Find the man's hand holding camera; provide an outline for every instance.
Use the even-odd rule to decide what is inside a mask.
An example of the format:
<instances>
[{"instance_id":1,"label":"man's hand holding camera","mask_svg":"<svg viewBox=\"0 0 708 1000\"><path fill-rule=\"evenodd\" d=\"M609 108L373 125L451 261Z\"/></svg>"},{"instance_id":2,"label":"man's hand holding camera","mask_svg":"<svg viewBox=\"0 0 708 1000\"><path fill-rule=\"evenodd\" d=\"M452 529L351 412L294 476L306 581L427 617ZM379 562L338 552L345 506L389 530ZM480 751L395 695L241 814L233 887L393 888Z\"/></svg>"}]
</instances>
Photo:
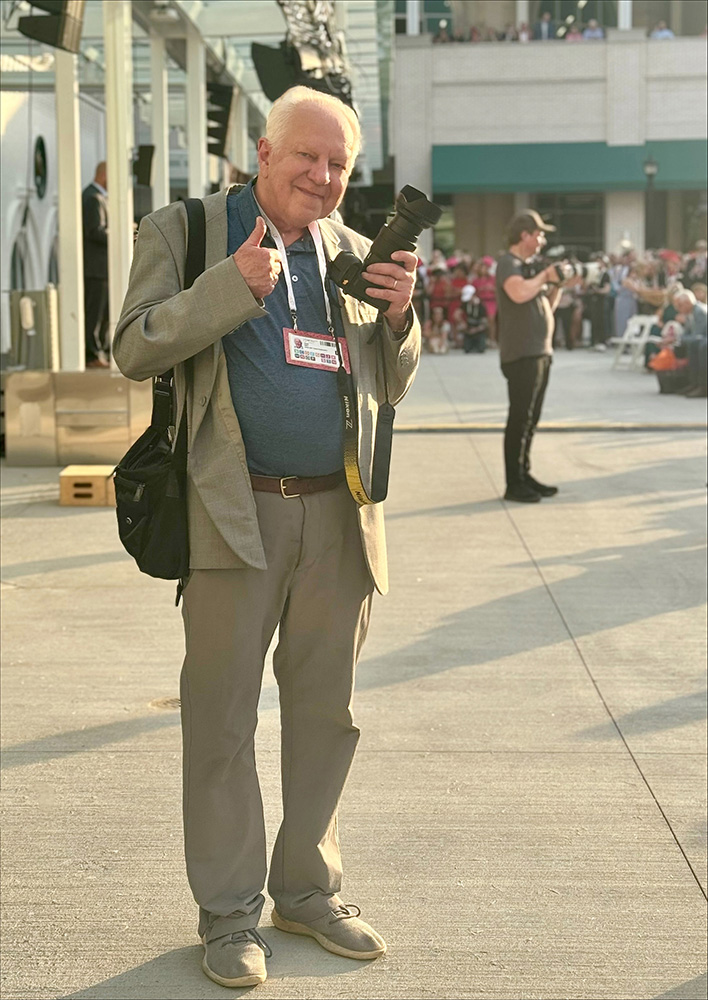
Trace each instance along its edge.
<instances>
[{"instance_id":1,"label":"man's hand holding camera","mask_svg":"<svg viewBox=\"0 0 708 1000\"><path fill-rule=\"evenodd\" d=\"M258 299L264 299L272 293L278 281L282 267L279 253L276 249L262 248L261 243L267 232L266 224L262 217L258 216L253 230L247 239L232 256L251 293Z\"/></svg>"},{"instance_id":2,"label":"man's hand holding camera","mask_svg":"<svg viewBox=\"0 0 708 1000\"><path fill-rule=\"evenodd\" d=\"M391 260L399 263L371 263L363 273L362 277L370 287L366 287L367 294L375 298L384 300L390 303L384 314L392 330L397 333L404 329L408 321L408 314L416 281L417 258L415 254L402 250L391 253Z\"/></svg>"}]
</instances>

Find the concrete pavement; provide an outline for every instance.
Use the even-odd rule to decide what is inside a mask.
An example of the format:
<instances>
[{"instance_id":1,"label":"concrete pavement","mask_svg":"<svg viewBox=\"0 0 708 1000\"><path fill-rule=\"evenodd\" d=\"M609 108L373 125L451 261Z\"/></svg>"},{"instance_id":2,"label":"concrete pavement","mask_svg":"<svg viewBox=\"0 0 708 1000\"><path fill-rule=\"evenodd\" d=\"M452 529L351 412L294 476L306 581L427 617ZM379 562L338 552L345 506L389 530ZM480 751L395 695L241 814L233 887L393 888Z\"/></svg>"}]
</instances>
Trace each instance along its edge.
<instances>
[{"instance_id":1,"label":"concrete pavement","mask_svg":"<svg viewBox=\"0 0 708 1000\"><path fill-rule=\"evenodd\" d=\"M388 521L392 592L375 603L373 624L359 669L355 711L363 736L341 809L346 901L356 902L389 942L389 954L375 963L354 963L269 927L267 906L261 930L274 951L267 982L254 994L265 998L627 998L705 998L705 434L688 430L589 433L582 423L701 422L702 402L656 395L655 380L636 373L609 373L609 358L580 352L558 358L548 403L549 420L573 421L574 431L538 434L535 472L561 485L560 496L531 508L503 504L500 433L401 433L396 436ZM194 909L182 870L177 694L183 636L172 585L141 576L118 544L112 510L59 508L57 469L3 469L3 757L4 867L3 998L204 998L231 995L200 973ZM500 421L505 390L493 356L424 358L420 377L397 417L401 425ZM257 747L270 838L274 837L279 815L277 690L267 666Z\"/></svg>"}]
</instances>

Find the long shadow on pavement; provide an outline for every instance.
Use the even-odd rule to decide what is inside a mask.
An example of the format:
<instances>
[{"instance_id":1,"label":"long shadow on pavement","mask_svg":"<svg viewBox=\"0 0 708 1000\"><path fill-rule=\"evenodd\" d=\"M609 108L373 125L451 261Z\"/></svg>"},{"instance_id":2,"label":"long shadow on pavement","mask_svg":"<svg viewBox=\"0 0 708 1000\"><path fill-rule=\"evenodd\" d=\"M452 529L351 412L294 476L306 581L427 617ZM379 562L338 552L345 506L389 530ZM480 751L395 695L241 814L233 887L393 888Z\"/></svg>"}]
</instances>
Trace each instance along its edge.
<instances>
[{"instance_id":1,"label":"long shadow on pavement","mask_svg":"<svg viewBox=\"0 0 708 1000\"><path fill-rule=\"evenodd\" d=\"M87 752L118 741L129 740L143 733L153 732L179 723L179 714L175 711L120 720L114 722L52 734L42 738L28 741L3 748L1 758L3 771L19 766L26 766L52 759L62 758L78 752Z\"/></svg>"},{"instance_id":2,"label":"long shadow on pavement","mask_svg":"<svg viewBox=\"0 0 708 1000\"><path fill-rule=\"evenodd\" d=\"M653 1000L705 1000L708 988L708 974L704 974L686 982L668 991L656 996Z\"/></svg>"},{"instance_id":3,"label":"long shadow on pavement","mask_svg":"<svg viewBox=\"0 0 708 1000\"><path fill-rule=\"evenodd\" d=\"M141 1000L199 1000L207 998L248 995L256 988L227 989L210 981L201 970L202 946L198 945L171 950L141 965L96 984L64 996L60 1000L127 1000L132 997ZM273 928L265 927L258 930L273 949L273 956L268 962L268 981L326 977L360 973L371 963L348 960L326 952L315 941L291 940Z\"/></svg>"}]
</instances>

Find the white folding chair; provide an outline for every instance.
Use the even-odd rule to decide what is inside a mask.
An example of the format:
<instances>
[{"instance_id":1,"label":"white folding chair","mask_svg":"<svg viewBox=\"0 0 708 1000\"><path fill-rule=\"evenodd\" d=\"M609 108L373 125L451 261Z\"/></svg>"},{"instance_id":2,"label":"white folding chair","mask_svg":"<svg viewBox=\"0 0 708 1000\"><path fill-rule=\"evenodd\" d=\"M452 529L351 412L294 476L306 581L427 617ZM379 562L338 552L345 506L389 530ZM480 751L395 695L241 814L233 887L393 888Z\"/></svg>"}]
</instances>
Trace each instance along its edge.
<instances>
[{"instance_id":1,"label":"white folding chair","mask_svg":"<svg viewBox=\"0 0 708 1000\"><path fill-rule=\"evenodd\" d=\"M645 344L651 339L650 335L651 329L656 323L656 317L652 315L635 315L629 319L622 337L611 338L611 343L615 345L615 355L613 360L612 369L620 367L623 361L627 361L627 369L643 368L643 354Z\"/></svg>"}]
</instances>

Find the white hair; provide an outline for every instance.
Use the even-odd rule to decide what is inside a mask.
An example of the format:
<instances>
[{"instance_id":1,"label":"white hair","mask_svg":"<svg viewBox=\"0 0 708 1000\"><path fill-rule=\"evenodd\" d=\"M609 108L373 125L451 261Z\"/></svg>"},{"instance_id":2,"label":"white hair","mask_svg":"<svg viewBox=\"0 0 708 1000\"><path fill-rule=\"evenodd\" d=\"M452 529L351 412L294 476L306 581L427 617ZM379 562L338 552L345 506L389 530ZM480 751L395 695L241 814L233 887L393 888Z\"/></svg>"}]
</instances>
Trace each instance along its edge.
<instances>
[{"instance_id":1,"label":"white hair","mask_svg":"<svg viewBox=\"0 0 708 1000\"><path fill-rule=\"evenodd\" d=\"M675 294L675 299L678 300L684 299L688 301L693 306L695 306L697 302L696 298L694 294L691 290L683 288Z\"/></svg>"},{"instance_id":2,"label":"white hair","mask_svg":"<svg viewBox=\"0 0 708 1000\"><path fill-rule=\"evenodd\" d=\"M351 131L352 139L351 143L347 143L351 152L351 166L355 161L361 145L361 131L357 115L350 107L337 98L305 86L297 86L288 90L273 103L266 122L266 137L273 147L281 143L290 125L290 120L293 112L300 107L309 105L321 108L337 116L341 122L346 123Z\"/></svg>"}]
</instances>

